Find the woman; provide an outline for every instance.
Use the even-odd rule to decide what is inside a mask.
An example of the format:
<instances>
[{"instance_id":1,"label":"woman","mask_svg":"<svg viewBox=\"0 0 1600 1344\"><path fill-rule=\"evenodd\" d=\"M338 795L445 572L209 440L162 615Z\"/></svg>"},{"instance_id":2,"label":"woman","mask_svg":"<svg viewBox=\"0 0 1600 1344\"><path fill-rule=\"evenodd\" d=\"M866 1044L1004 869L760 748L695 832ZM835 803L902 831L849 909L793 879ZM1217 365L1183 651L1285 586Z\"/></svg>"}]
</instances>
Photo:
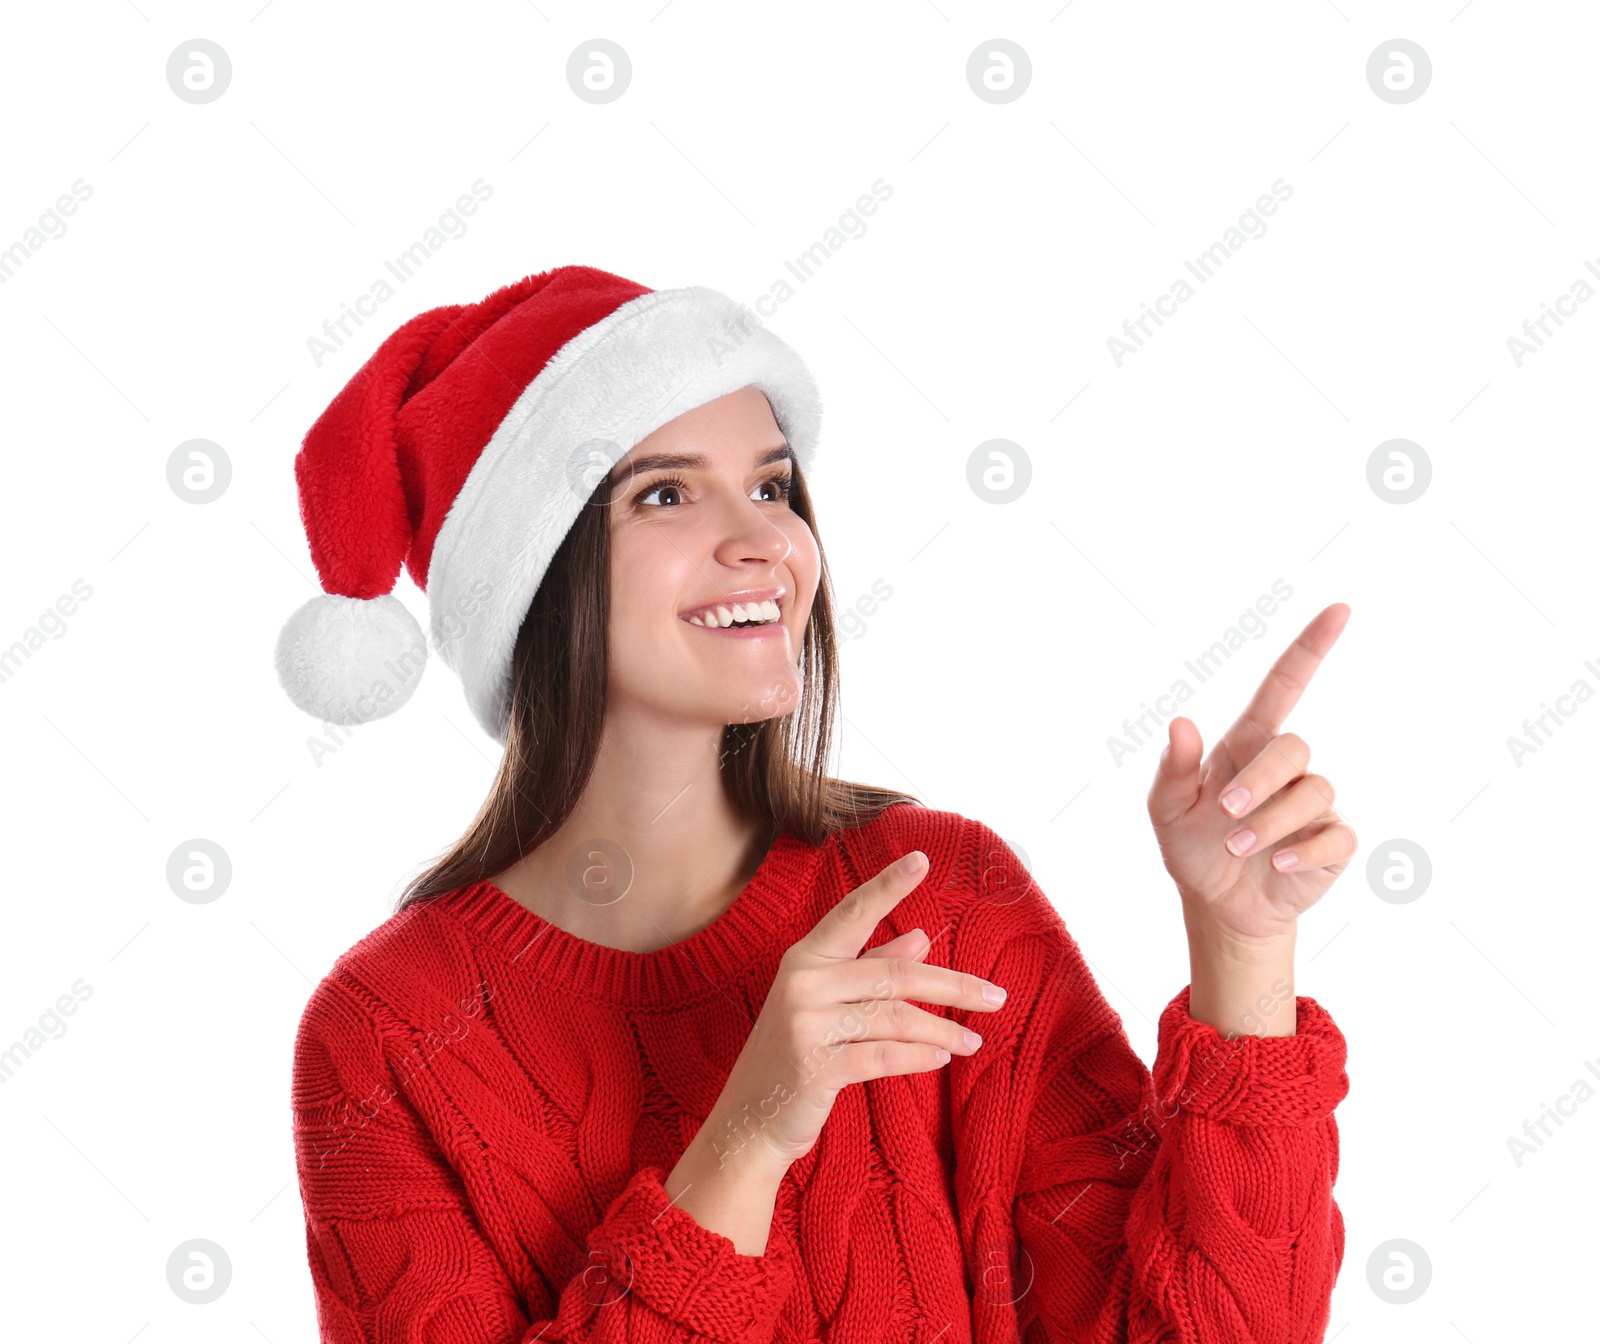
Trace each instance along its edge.
<instances>
[{"instance_id":1,"label":"woman","mask_svg":"<svg viewBox=\"0 0 1600 1344\"><path fill-rule=\"evenodd\" d=\"M294 1138L321 1337L330 1342L1033 1340L1320 1340L1343 1247L1333 1109L1346 1093L1344 1038L1321 1006L1292 992L1294 922L1344 867L1355 844L1299 739L1277 728L1349 613L1335 605L1311 623L1205 763L1194 724L1174 718L1148 807L1185 913L1193 977L1162 1013L1153 1075L1138 1058L1059 915L1009 847L985 824L826 773L837 682L829 585L805 478L820 418L815 386L794 353L713 290L652 291L594 268L564 267L519 281L478 303L425 312L386 341L316 423L296 460L304 520L326 592L291 618L278 644L279 676L297 705L339 723L393 713L413 692L427 646L390 589L403 562L430 598L432 640L505 753L489 797L465 836L407 890L394 916L340 957L308 1001L295 1045Z\"/></svg>"}]
</instances>

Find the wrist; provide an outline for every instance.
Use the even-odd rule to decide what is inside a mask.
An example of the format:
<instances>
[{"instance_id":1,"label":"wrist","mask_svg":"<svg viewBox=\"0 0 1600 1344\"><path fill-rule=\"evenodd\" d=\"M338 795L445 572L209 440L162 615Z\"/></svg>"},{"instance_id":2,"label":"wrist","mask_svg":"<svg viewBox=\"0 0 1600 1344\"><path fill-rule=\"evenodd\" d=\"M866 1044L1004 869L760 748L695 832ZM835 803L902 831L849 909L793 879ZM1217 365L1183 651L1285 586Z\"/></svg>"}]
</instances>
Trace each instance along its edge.
<instances>
[{"instance_id":1,"label":"wrist","mask_svg":"<svg viewBox=\"0 0 1600 1344\"><path fill-rule=\"evenodd\" d=\"M708 1191L743 1192L753 1196L777 1189L790 1165L757 1132L741 1134L731 1139L720 1130L714 1113L691 1140L671 1175L682 1178L682 1183L694 1182Z\"/></svg>"},{"instance_id":2,"label":"wrist","mask_svg":"<svg viewBox=\"0 0 1600 1344\"><path fill-rule=\"evenodd\" d=\"M663 1184L669 1199L698 1223L731 1239L741 1254L760 1255L765 1253L777 1194L788 1164L779 1162L768 1145L754 1138L736 1153L717 1153L705 1139L706 1125L691 1141Z\"/></svg>"},{"instance_id":3,"label":"wrist","mask_svg":"<svg viewBox=\"0 0 1600 1344\"><path fill-rule=\"evenodd\" d=\"M795 1158L780 1151L762 1122L747 1104L735 1110L721 1098L691 1141L688 1150L702 1169L741 1180L780 1181Z\"/></svg>"},{"instance_id":4,"label":"wrist","mask_svg":"<svg viewBox=\"0 0 1600 1344\"><path fill-rule=\"evenodd\" d=\"M1190 922L1188 928L1191 971L1189 1014L1192 1019L1208 1023L1225 1036L1243 1035L1270 1036L1295 1034L1294 955L1295 929L1292 925L1282 934L1269 938L1243 939L1231 931L1199 919Z\"/></svg>"},{"instance_id":5,"label":"wrist","mask_svg":"<svg viewBox=\"0 0 1600 1344\"><path fill-rule=\"evenodd\" d=\"M1260 935L1243 935L1217 921L1186 901L1183 906L1185 928L1191 956L1200 955L1223 964L1236 965L1245 968L1292 963L1297 934L1297 921L1292 921L1276 932Z\"/></svg>"}]
</instances>

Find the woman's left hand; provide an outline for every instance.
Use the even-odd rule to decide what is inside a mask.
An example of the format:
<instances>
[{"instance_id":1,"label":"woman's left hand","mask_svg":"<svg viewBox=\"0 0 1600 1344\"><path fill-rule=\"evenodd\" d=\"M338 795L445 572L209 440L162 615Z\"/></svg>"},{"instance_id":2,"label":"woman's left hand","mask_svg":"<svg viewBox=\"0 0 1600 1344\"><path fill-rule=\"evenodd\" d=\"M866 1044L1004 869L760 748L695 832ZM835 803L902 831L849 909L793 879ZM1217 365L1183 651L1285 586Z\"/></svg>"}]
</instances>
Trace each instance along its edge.
<instances>
[{"instance_id":1,"label":"woman's left hand","mask_svg":"<svg viewBox=\"0 0 1600 1344\"><path fill-rule=\"evenodd\" d=\"M1178 886L1187 919L1244 945L1265 943L1293 931L1297 917L1317 902L1345 867L1358 846L1354 832L1333 810L1334 786L1323 776L1305 773L1311 750L1301 737L1278 730L1349 618L1350 608L1340 602L1321 611L1274 664L1249 704L1203 762L1201 733L1191 720L1174 717L1147 804L1165 865ZM1298 860L1286 869L1278 866L1291 853ZM1248 789L1248 799L1236 800L1235 790Z\"/></svg>"}]
</instances>

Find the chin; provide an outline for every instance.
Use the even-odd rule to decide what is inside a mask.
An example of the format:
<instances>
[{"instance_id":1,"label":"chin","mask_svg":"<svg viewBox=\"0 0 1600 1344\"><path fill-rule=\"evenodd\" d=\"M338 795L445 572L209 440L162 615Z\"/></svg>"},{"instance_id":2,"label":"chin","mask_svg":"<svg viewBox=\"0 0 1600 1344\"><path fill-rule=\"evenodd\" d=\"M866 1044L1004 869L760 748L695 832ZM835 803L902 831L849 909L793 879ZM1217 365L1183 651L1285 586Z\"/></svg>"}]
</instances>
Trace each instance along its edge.
<instances>
[{"instance_id":1,"label":"chin","mask_svg":"<svg viewBox=\"0 0 1600 1344\"><path fill-rule=\"evenodd\" d=\"M795 675L771 679L752 680L740 693L737 702L729 706L727 722L757 722L786 715L797 707L803 687L801 680Z\"/></svg>"}]
</instances>

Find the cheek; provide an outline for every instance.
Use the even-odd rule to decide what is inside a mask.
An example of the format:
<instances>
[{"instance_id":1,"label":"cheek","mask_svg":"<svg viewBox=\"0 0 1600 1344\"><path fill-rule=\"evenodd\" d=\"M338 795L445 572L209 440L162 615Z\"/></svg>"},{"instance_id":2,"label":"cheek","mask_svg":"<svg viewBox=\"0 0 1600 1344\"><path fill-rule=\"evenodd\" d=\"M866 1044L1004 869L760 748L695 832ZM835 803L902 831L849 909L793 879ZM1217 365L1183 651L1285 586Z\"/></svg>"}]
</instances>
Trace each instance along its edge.
<instances>
[{"instance_id":1,"label":"cheek","mask_svg":"<svg viewBox=\"0 0 1600 1344\"><path fill-rule=\"evenodd\" d=\"M613 638L629 638L629 633L662 628L663 619L675 619L680 598L696 589L696 574L691 555L661 527L619 528L612 536L610 559L610 631Z\"/></svg>"}]
</instances>

